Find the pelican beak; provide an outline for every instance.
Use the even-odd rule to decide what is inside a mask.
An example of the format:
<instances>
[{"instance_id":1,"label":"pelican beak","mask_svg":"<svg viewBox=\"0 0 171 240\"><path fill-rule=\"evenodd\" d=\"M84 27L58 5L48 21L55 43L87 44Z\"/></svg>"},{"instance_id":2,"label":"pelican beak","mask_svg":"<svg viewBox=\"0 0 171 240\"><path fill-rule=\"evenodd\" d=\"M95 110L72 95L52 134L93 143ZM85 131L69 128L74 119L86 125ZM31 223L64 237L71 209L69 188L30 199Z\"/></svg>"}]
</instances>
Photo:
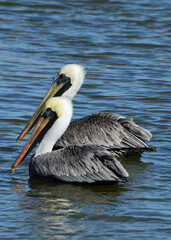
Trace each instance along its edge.
<instances>
[{"instance_id":1,"label":"pelican beak","mask_svg":"<svg viewBox=\"0 0 171 240\"><path fill-rule=\"evenodd\" d=\"M34 126L37 122L40 117L44 106L47 100L52 97L56 96L60 96L71 87L71 79L63 74L61 74L55 78L55 80L47 93L38 107L28 123L21 133L17 139L18 144L24 137Z\"/></svg>"},{"instance_id":2,"label":"pelican beak","mask_svg":"<svg viewBox=\"0 0 171 240\"><path fill-rule=\"evenodd\" d=\"M15 168L23 161L36 145L37 143L41 141L43 137L48 130L53 124L56 119L57 119L57 114L52 111L51 110L51 114L45 114L46 112L41 116L30 137L25 145L23 149L14 163L11 168L12 172L14 172Z\"/></svg>"}]
</instances>

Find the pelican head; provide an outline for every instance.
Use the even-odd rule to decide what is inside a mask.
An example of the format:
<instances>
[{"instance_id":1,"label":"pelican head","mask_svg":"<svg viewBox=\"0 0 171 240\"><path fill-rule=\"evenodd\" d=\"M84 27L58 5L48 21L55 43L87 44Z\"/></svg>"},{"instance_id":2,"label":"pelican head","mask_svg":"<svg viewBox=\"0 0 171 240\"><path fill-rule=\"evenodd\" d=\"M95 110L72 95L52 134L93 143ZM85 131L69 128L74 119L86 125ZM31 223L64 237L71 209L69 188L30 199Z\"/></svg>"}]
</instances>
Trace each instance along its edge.
<instances>
[{"instance_id":1,"label":"pelican head","mask_svg":"<svg viewBox=\"0 0 171 240\"><path fill-rule=\"evenodd\" d=\"M68 90L64 92L63 96L67 97L71 99L75 96L83 83L86 72L84 67L80 65L76 64L68 64L64 66L60 69L58 76L61 76L59 75L63 74L71 79L71 85L72 85Z\"/></svg>"},{"instance_id":2,"label":"pelican head","mask_svg":"<svg viewBox=\"0 0 171 240\"><path fill-rule=\"evenodd\" d=\"M24 137L37 122L40 117L46 102L50 98L56 96L64 96L69 98L72 99L76 94L80 88L84 80L85 74L85 70L83 66L76 64L67 64L61 68L55 80L47 93L38 107L28 123L17 139L17 142L20 142Z\"/></svg>"},{"instance_id":3,"label":"pelican head","mask_svg":"<svg viewBox=\"0 0 171 240\"><path fill-rule=\"evenodd\" d=\"M72 104L71 100L65 97L55 97L48 99L44 106L41 116L38 121L31 135L20 154L11 168L14 173L15 168L20 164L20 162L24 160L31 151L37 144L38 143L40 143L35 152L35 156L40 155L47 152L51 152L55 143L61 136L65 131L69 124L71 120L72 114Z\"/></svg>"}]
</instances>

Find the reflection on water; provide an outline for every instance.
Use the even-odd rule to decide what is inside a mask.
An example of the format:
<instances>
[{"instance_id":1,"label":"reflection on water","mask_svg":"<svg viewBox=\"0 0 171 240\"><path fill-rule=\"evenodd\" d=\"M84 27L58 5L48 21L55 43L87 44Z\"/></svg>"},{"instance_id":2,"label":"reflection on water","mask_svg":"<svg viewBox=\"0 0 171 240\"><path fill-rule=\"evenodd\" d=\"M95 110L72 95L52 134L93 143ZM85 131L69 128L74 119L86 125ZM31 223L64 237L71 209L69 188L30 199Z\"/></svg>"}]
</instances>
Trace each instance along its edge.
<instances>
[{"instance_id":1,"label":"reflection on water","mask_svg":"<svg viewBox=\"0 0 171 240\"><path fill-rule=\"evenodd\" d=\"M162 0L156 1L119 1L105 0L101 1L89 0L79 2L75 1L26 1L16 0L18 1L1 1L0 6L1 13L0 18L1 23L0 50L0 92L0 146L1 150L0 161L0 213L0 239L102 239L169 239L171 215L170 202L170 116L171 90L170 77L171 73L170 62L170 13L171 5L169 1ZM130 174L130 181L123 184L101 185L83 185L61 184L29 180L28 168L29 158L21 164L14 174L11 173L10 168L24 144L26 140L17 145L15 140L52 83L59 68L68 63L76 63L84 65L87 70L85 83L74 99L74 118L82 117L96 111L105 110L118 113L124 116L134 118L135 122L148 129L152 132L153 138L149 145L158 147L158 152L145 153L140 157L134 157L122 159L123 164Z\"/></svg>"},{"instance_id":2,"label":"reflection on water","mask_svg":"<svg viewBox=\"0 0 171 240\"><path fill-rule=\"evenodd\" d=\"M71 236L75 233L80 235L82 231L86 231L87 226L86 219L90 218L91 221L106 218L111 218L111 216L115 215L115 209L117 206L118 198L123 195L125 191L129 191L124 186L116 184L106 185L91 185L87 184L83 185L75 184L57 184L55 183L37 180L29 180L29 190L25 191L25 184L16 184L12 190L18 195L20 200L18 204L19 209L24 210L22 209L30 210L31 216L27 218L27 223L31 224L33 233L34 234L39 237L44 237L52 235L54 239L60 235L61 237L66 235ZM36 220L36 226L32 225ZM39 226L41 226L41 231L39 231Z\"/></svg>"}]
</instances>

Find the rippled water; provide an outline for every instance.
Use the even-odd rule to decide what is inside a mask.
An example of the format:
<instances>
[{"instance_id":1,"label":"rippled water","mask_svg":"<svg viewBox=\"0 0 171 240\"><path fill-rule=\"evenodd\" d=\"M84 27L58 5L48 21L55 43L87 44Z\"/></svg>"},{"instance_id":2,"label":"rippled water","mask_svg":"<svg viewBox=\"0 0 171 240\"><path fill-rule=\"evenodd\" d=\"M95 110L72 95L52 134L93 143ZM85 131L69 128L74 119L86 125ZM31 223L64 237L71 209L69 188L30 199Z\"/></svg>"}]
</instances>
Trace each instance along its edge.
<instances>
[{"instance_id":1,"label":"rippled water","mask_svg":"<svg viewBox=\"0 0 171 240\"><path fill-rule=\"evenodd\" d=\"M0 239L145 239L170 239L171 233L171 203L170 182L171 166L170 162L171 100L171 37L170 33L171 21L171 1L128 1L124 0L118 1L101 0L67 1L44 0L32 1L8 1L2 0L0 4L0 74L1 93L0 98L0 141L1 152L0 157L0 190L1 194L0 203ZM130 157L123 160L123 164L130 174L131 181L124 184L100 185L87 185L55 184L39 181L30 181L28 173L29 158L18 167L14 175L10 172L10 168L25 142L18 145L15 140L56 76L58 69L66 63L76 63L84 65L87 69L87 73L85 83L74 100L74 118L78 118L99 110L105 110L116 112L128 117L133 117L135 122L148 129L153 133L153 138L150 144L158 147L158 151L153 153L145 153L140 157Z\"/></svg>"}]
</instances>

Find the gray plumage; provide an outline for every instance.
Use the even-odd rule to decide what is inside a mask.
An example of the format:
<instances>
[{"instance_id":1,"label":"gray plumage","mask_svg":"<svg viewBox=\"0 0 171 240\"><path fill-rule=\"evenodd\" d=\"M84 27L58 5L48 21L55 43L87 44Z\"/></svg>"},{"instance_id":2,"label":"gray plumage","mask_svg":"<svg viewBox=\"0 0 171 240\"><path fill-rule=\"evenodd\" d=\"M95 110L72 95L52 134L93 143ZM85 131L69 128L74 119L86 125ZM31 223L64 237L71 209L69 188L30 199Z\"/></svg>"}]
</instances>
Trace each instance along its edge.
<instances>
[{"instance_id":1,"label":"gray plumage","mask_svg":"<svg viewBox=\"0 0 171 240\"><path fill-rule=\"evenodd\" d=\"M110 151L103 147L92 145L85 145L80 147L78 146L71 146L51 152L46 153L32 158L30 162L29 171L31 177L40 177L59 181L72 182L83 182L90 183L104 181L110 182L111 181L124 181L128 177L128 173L117 159L110 152Z\"/></svg>"},{"instance_id":2,"label":"gray plumage","mask_svg":"<svg viewBox=\"0 0 171 240\"><path fill-rule=\"evenodd\" d=\"M156 150L154 148L150 148L143 140L151 140L152 135L149 131L135 124L131 118L126 118L118 114L111 113L107 112L97 112L85 117L71 122L69 126L65 132L62 136L56 143L54 147L54 150L61 147L65 147L75 144L73 145L81 146L85 144L93 144L101 146L111 147L115 149L121 149L117 151L118 156L119 155L140 154L144 151Z\"/></svg>"}]
</instances>

